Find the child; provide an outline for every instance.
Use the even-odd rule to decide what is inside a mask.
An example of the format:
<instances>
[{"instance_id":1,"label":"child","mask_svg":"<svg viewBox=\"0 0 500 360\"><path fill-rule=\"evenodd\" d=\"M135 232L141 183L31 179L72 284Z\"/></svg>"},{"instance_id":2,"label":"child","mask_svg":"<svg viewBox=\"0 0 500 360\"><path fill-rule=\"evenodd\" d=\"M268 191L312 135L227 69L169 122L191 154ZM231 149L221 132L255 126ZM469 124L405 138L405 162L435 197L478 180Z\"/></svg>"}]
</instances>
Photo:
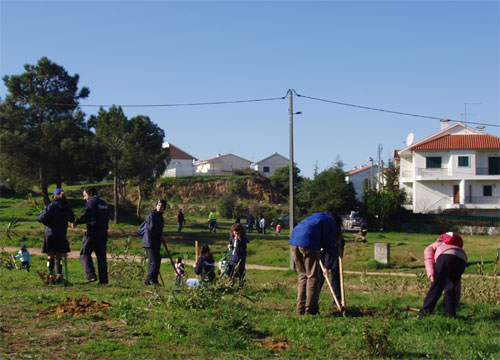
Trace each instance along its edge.
<instances>
[{"instance_id":1,"label":"child","mask_svg":"<svg viewBox=\"0 0 500 360\"><path fill-rule=\"evenodd\" d=\"M29 252L27 249L26 245L22 244L20 249L15 257L16 259L20 259L21 263L21 269L27 269L28 273L30 270L30 265L31 257Z\"/></svg>"},{"instance_id":2,"label":"child","mask_svg":"<svg viewBox=\"0 0 500 360\"><path fill-rule=\"evenodd\" d=\"M228 247L230 253L230 257L228 273L229 277L232 278L236 270L240 281L239 283L239 287L242 288L244 284L245 269L247 244L249 241L246 236L245 229L242 224L234 224L231 229L230 234L230 238L229 242Z\"/></svg>"},{"instance_id":3,"label":"child","mask_svg":"<svg viewBox=\"0 0 500 360\"><path fill-rule=\"evenodd\" d=\"M457 234L450 232L441 235L439 239L427 247L424 252L424 261L428 277L432 283L425 298L423 306L417 317L421 319L433 311L444 289L444 307L449 317L456 318L456 305L460 290L461 276L465 269L467 261L467 257L465 252L462 248L463 244L462 238Z\"/></svg>"},{"instance_id":4,"label":"child","mask_svg":"<svg viewBox=\"0 0 500 360\"><path fill-rule=\"evenodd\" d=\"M204 244L200 247L199 256L194 269L195 274L202 276L202 282L213 282L215 278L215 264L213 256L210 251L208 244Z\"/></svg>"},{"instance_id":5,"label":"child","mask_svg":"<svg viewBox=\"0 0 500 360\"><path fill-rule=\"evenodd\" d=\"M174 284L177 286L178 286L182 285L183 281L183 277L185 270L184 264L182 262L182 258L180 257L179 256L176 260L175 268L176 270L175 280Z\"/></svg>"},{"instance_id":6,"label":"child","mask_svg":"<svg viewBox=\"0 0 500 360\"><path fill-rule=\"evenodd\" d=\"M282 228L281 224L279 222L276 227L276 230L277 236L281 236L280 235Z\"/></svg>"}]
</instances>

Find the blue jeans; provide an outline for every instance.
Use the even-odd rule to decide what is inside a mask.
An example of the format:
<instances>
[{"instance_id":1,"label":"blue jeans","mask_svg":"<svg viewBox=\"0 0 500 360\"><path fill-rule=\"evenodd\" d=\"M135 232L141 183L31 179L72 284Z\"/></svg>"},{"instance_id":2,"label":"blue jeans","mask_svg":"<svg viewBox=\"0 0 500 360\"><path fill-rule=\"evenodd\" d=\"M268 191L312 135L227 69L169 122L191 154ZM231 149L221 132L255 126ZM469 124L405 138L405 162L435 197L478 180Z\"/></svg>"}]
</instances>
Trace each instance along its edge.
<instances>
[{"instance_id":1,"label":"blue jeans","mask_svg":"<svg viewBox=\"0 0 500 360\"><path fill-rule=\"evenodd\" d=\"M209 223L209 232L213 232L216 233L216 220L210 220Z\"/></svg>"}]
</instances>

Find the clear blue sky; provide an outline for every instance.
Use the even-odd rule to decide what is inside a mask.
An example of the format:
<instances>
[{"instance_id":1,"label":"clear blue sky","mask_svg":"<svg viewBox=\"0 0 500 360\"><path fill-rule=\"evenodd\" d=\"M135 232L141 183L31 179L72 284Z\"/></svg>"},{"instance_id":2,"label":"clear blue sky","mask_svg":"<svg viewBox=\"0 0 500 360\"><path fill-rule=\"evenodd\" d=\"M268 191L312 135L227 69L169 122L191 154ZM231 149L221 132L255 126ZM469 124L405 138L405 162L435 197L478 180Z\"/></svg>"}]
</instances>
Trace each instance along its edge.
<instances>
[{"instance_id":1,"label":"clear blue sky","mask_svg":"<svg viewBox=\"0 0 500 360\"><path fill-rule=\"evenodd\" d=\"M164 104L224 101L281 97L291 88L303 95L336 101L403 112L462 120L467 102L467 120L499 125L499 1L344 1L195 1L1 1L0 74L21 74L25 63L35 64L42 55L80 76L80 86L90 87L91 95L81 104ZM417 141L439 130L439 121L364 110L294 97L294 110L303 112L294 118L294 138L295 160L303 175L312 177L315 163L322 170L342 159L345 171L368 162L369 156L376 158L378 144L383 146L382 159L392 158L393 150L405 147L404 141L411 131ZM126 116L147 115L165 131L167 140L199 159L207 159L218 154L233 153L252 161L258 161L276 152L289 157L288 132L288 100L212 106L124 108ZM488 126L485 131L499 137L499 128ZM83 107L87 115L98 113L98 107ZM3 99L7 91L1 81L0 95Z\"/></svg>"}]
</instances>

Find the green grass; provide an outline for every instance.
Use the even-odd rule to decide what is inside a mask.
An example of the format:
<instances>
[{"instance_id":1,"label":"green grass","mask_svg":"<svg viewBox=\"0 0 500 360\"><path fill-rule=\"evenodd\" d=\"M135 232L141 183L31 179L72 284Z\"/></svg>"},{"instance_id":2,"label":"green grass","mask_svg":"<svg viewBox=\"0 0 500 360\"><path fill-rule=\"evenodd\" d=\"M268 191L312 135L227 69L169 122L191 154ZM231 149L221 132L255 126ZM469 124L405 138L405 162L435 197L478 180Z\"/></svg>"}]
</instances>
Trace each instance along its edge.
<instances>
[{"instance_id":1,"label":"green grass","mask_svg":"<svg viewBox=\"0 0 500 360\"><path fill-rule=\"evenodd\" d=\"M354 243L354 234L346 234L344 269L349 270L415 273L421 276L409 278L345 274L345 284L347 308L345 316L335 311L332 299L325 286L320 297L320 316L295 316L297 276L294 271L248 270L246 287L243 294L224 286L196 291L173 287L173 271L169 263L164 263L161 268L166 287L155 288L143 286L145 263L110 262L110 285L85 284L84 274L79 259L69 259L70 285L45 285L35 271L46 271L46 258L33 256L31 272L9 269L0 263L0 359L34 358L95 359L174 359L178 358L213 359L267 359L279 357L288 359L373 358L415 359L426 358L461 359L500 359L500 341L498 335L500 286L496 280L484 277L463 279L461 306L458 319L445 318L441 299L434 314L418 322L415 313L402 310L406 306L419 308L430 283L423 274L423 251L438 235L395 233L368 233L368 244ZM167 237L171 254L193 260L195 241L209 243L217 260L225 254L231 220L220 219L217 234L208 234L206 219L187 215L187 227L179 234L176 229L174 212L166 214ZM35 221L37 213L25 197L1 197L0 202L1 244L17 246L22 242L31 247L41 247L44 227ZM279 237L272 232L268 234L249 234L248 263L288 267L288 233ZM466 274L493 273L499 238L489 236L464 236L465 248L470 258ZM136 236L137 224L121 223L110 227L109 251L116 255L137 254L139 260L144 256L140 238ZM106 311L84 316L63 315L59 317L49 306L62 303L66 297L76 298L84 295L92 300L109 302L112 306ZM372 263L374 242L387 242L391 244L391 266L379 269ZM72 249L78 251L84 228L68 231ZM6 237L5 227L15 215L19 220L10 238ZM72 199L76 213L83 208L83 201L77 197L77 188ZM188 273L193 276L192 268L187 267Z\"/></svg>"},{"instance_id":2,"label":"green grass","mask_svg":"<svg viewBox=\"0 0 500 360\"><path fill-rule=\"evenodd\" d=\"M69 260L70 285L44 285L34 271L30 272L0 268L0 282L2 289L0 323L2 333L0 351L0 358L42 358L167 359L181 358L232 359L243 356L255 359L282 358L327 359L334 357L355 359L372 357L403 358L443 358L448 359L499 358L498 322L500 318L500 307L491 303L479 302L472 296L463 297L458 319L446 319L441 303L437 308L437 314L418 322L415 313L403 311L404 306L417 307L421 305L426 288L413 279L382 279L345 276L347 308L345 316L333 310L331 297L324 288L320 298L321 313L316 317L295 315L296 277L294 273L279 271L248 271L248 280L244 296L233 290L221 291L222 287L212 290L196 291L174 287L172 269L162 264L162 273L167 287L152 288L143 286L141 279L119 279L111 277L109 285L85 284L82 268L78 260ZM110 302L110 309L96 314L80 316L66 315L59 317L49 310L51 305L62 303L66 297L74 298L87 295L92 300ZM35 256L32 264L33 270L44 270L45 260ZM477 288L477 279L466 279L463 286ZM383 355L376 355L376 346L385 350Z\"/></svg>"}]
</instances>

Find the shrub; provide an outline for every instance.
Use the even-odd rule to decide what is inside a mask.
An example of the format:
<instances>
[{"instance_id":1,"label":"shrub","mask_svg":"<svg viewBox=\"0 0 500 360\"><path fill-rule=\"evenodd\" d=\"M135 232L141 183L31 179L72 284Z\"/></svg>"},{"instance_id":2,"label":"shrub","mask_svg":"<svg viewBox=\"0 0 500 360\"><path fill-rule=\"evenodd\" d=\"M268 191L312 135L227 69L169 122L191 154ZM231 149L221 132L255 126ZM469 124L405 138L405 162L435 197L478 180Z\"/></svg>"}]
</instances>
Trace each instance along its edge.
<instances>
[{"instance_id":1,"label":"shrub","mask_svg":"<svg viewBox=\"0 0 500 360\"><path fill-rule=\"evenodd\" d=\"M236 200L234 197L235 196L227 195L217 202L217 208L220 215L224 218L232 218L234 210L235 210Z\"/></svg>"}]
</instances>

